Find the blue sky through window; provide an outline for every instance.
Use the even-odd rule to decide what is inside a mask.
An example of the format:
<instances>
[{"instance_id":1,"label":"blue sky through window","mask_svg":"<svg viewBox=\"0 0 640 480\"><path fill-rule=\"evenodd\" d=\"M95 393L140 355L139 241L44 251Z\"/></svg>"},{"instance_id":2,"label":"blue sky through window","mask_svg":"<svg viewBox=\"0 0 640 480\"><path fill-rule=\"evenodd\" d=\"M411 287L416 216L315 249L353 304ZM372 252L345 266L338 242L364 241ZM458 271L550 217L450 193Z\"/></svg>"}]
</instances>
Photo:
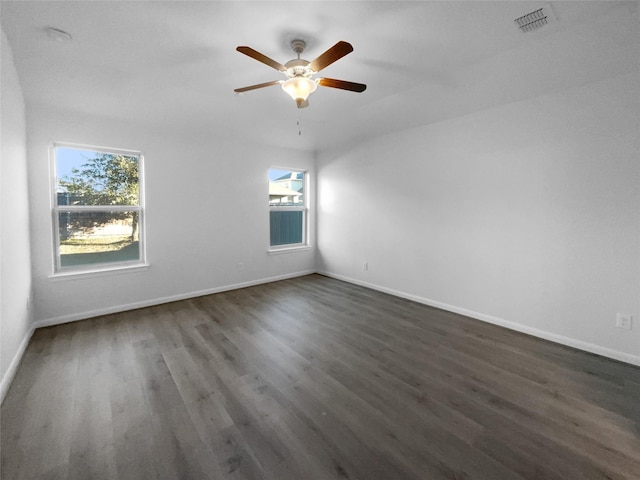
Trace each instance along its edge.
<instances>
[{"instance_id":1,"label":"blue sky through window","mask_svg":"<svg viewBox=\"0 0 640 480\"><path fill-rule=\"evenodd\" d=\"M286 174L290 174L291 170L287 170L275 169L271 168L270 170L269 168L269 181L272 181L276 179L281 177Z\"/></svg>"},{"instance_id":2,"label":"blue sky through window","mask_svg":"<svg viewBox=\"0 0 640 480\"><path fill-rule=\"evenodd\" d=\"M56 178L60 179L71 175L71 170L74 168L79 168L88 160L95 157L99 153L93 151L62 147L56 147Z\"/></svg>"}]
</instances>

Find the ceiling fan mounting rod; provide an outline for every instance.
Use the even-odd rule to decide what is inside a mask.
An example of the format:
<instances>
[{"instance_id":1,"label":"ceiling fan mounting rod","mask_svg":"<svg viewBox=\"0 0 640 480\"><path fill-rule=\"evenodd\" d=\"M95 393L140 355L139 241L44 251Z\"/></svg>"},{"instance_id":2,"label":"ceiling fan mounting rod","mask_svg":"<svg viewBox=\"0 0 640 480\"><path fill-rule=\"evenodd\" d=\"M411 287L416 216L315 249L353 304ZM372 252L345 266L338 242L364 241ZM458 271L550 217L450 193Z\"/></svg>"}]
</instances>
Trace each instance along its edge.
<instances>
[{"instance_id":1,"label":"ceiling fan mounting rod","mask_svg":"<svg viewBox=\"0 0 640 480\"><path fill-rule=\"evenodd\" d=\"M297 59L291 60L284 64L287 69L285 73L289 78L302 77L310 78L315 72L309 68L309 61L300 58L301 54L306 49L306 41L299 39L293 39L290 44L292 49L297 55Z\"/></svg>"},{"instance_id":2,"label":"ceiling fan mounting rod","mask_svg":"<svg viewBox=\"0 0 640 480\"><path fill-rule=\"evenodd\" d=\"M290 44L292 49L298 56L299 59L301 57L300 56L305 49L306 47L306 42L302 40L298 39L293 39Z\"/></svg>"}]
</instances>

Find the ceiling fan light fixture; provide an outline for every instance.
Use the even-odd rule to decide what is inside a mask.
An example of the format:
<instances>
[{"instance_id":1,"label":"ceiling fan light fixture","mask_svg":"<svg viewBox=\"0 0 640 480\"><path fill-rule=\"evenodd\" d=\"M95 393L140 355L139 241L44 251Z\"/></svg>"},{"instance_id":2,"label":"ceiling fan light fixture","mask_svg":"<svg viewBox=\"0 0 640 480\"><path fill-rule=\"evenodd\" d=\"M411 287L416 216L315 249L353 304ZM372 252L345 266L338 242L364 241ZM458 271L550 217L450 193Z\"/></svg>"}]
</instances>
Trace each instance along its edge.
<instances>
[{"instance_id":1,"label":"ceiling fan light fixture","mask_svg":"<svg viewBox=\"0 0 640 480\"><path fill-rule=\"evenodd\" d=\"M282 83L282 89L290 95L296 102L299 108L307 105L306 101L311 93L313 93L317 88L317 83L309 78L302 76L296 76L291 78L290 78Z\"/></svg>"}]
</instances>

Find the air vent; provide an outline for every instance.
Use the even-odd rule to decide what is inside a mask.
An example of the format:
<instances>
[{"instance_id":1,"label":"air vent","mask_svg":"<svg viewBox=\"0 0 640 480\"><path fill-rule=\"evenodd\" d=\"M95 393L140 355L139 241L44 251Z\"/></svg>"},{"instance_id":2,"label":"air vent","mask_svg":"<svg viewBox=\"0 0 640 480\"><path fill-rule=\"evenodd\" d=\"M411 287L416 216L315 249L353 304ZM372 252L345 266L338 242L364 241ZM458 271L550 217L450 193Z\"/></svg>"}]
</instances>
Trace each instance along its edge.
<instances>
[{"instance_id":1,"label":"air vent","mask_svg":"<svg viewBox=\"0 0 640 480\"><path fill-rule=\"evenodd\" d=\"M550 5L546 5L546 6L531 12L516 19L514 21L517 26L524 34L541 28L556 21L556 19Z\"/></svg>"}]
</instances>

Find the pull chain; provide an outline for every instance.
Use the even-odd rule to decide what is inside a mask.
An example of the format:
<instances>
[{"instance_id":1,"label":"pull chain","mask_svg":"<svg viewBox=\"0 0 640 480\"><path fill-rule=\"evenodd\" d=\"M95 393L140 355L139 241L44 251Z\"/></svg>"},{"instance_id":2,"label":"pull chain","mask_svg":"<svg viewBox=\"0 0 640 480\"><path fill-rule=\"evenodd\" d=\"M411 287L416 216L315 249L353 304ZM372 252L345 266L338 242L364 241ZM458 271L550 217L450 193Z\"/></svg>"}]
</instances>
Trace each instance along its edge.
<instances>
[{"instance_id":1,"label":"pull chain","mask_svg":"<svg viewBox=\"0 0 640 480\"><path fill-rule=\"evenodd\" d=\"M301 136L302 134L302 130L300 124L300 118L298 114L298 118L296 124L297 122L298 130L298 135Z\"/></svg>"}]
</instances>

